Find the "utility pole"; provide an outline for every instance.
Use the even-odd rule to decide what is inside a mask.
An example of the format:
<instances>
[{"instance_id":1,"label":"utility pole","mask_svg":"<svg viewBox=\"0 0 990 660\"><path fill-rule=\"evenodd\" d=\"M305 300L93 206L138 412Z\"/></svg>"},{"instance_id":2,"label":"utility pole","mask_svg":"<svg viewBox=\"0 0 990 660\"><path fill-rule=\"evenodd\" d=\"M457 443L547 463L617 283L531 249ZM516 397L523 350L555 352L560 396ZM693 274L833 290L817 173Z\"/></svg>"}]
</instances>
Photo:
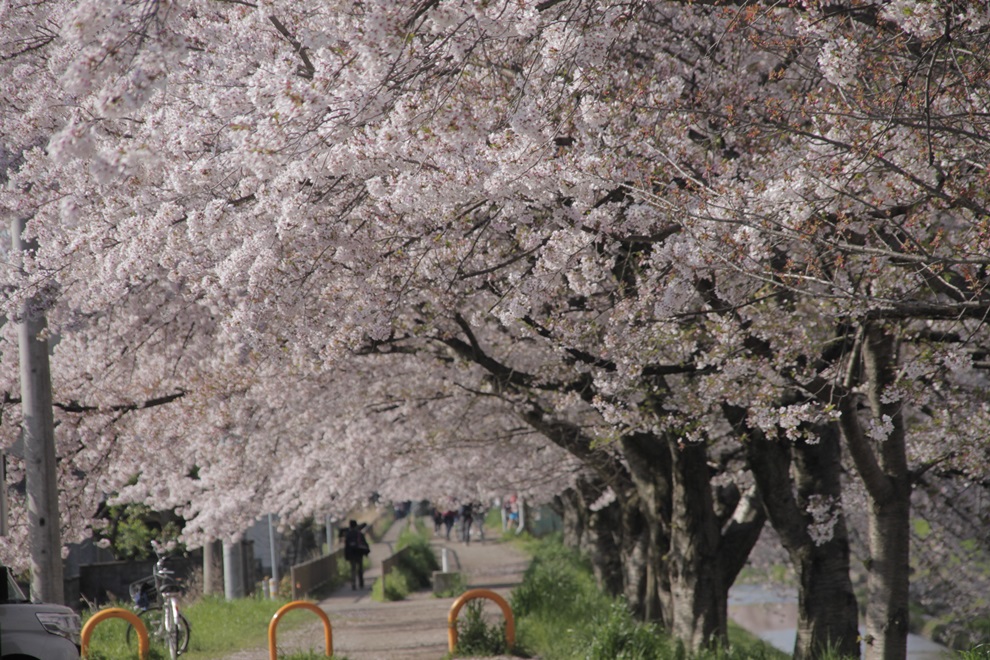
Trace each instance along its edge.
<instances>
[{"instance_id":1,"label":"utility pole","mask_svg":"<svg viewBox=\"0 0 990 660\"><path fill-rule=\"evenodd\" d=\"M280 554L278 540L273 520L273 514L269 513L267 516L269 537L269 542L272 567L272 573L271 577L275 585L280 584L280 579L279 564Z\"/></svg>"},{"instance_id":2,"label":"utility pole","mask_svg":"<svg viewBox=\"0 0 990 660\"><path fill-rule=\"evenodd\" d=\"M63 565L62 566L54 429L47 321L38 301L32 296L25 302L17 327L19 344L26 493L29 533L31 578L30 589L32 599L61 604L64 600ZM37 247L21 241L25 220L14 219L11 223L12 256L16 258L25 251Z\"/></svg>"},{"instance_id":3,"label":"utility pole","mask_svg":"<svg viewBox=\"0 0 990 660\"><path fill-rule=\"evenodd\" d=\"M209 540L203 544L203 595L211 595L219 591L218 584L221 580L223 574L222 565L222 555L221 542L214 540Z\"/></svg>"},{"instance_id":4,"label":"utility pole","mask_svg":"<svg viewBox=\"0 0 990 660\"><path fill-rule=\"evenodd\" d=\"M230 601L245 597L243 550L241 542L223 541L223 558L225 598Z\"/></svg>"}]
</instances>

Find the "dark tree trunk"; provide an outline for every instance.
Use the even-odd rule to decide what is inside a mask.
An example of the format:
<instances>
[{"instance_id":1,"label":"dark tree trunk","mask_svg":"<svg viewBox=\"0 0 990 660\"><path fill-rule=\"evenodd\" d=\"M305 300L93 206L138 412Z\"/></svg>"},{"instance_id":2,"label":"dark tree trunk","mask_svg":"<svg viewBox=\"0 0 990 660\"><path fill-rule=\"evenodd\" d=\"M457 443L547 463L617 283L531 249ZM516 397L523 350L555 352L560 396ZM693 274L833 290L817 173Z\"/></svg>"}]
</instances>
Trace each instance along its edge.
<instances>
[{"instance_id":1,"label":"dark tree trunk","mask_svg":"<svg viewBox=\"0 0 990 660\"><path fill-rule=\"evenodd\" d=\"M619 504L614 502L590 515L590 541L589 545L593 568L597 582L606 593L612 596L618 596L624 592L624 575L622 563L622 544L621 513Z\"/></svg>"},{"instance_id":2,"label":"dark tree trunk","mask_svg":"<svg viewBox=\"0 0 990 660\"><path fill-rule=\"evenodd\" d=\"M634 616L642 620L655 620L658 614L658 602L656 598L656 587L654 583L655 568L651 566L652 553L649 525L640 507L637 496L633 496L621 503L620 512L622 521L623 539L621 557L624 580L624 595Z\"/></svg>"},{"instance_id":3,"label":"dark tree trunk","mask_svg":"<svg viewBox=\"0 0 990 660\"><path fill-rule=\"evenodd\" d=\"M629 466L630 475L636 490L636 502L626 502L638 508L627 512L630 521L629 532L637 537L638 553L644 563L645 571L642 597L634 611L643 620L661 622L669 626L670 590L669 578L664 566L664 559L670 548L669 526L672 507L671 472L670 452L664 441L652 435L636 434L622 438L621 445ZM632 525L637 519L639 524Z\"/></svg>"},{"instance_id":4,"label":"dark tree trunk","mask_svg":"<svg viewBox=\"0 0 990 660\"><path fill-rule=\"evenodd\" d=\"M800 506L813 505L812 498L824 498L833 507L834 524L828 541L805 543L803 549L794 555L800 563L799 618L794 658L800 660L820 657L829 647L841 657L857 657L859 653L858 606L850 578L850 549L847 529L841 507L841 438L835 425L824 425L817 428L818 442L798 441L793 446L795 480Z\"/></svg>"},{"instance_id":5,"label":"dark tree trunk","mask_svg":"<svg viewBox=\"0 0 990 660\"><path fill-rule=\"evenodd\" d=\"M721 564L721 531L714 509L706 447L699 443L678 443L676 438L671 438L673 496L670 550L668 554L668 572L671 588L672 603L669 626L670 632L694 651L717 645L727 645L727 599L728 585L723 583L724 573Z\"/></svg>"},{"instance_id":6,"label":"dark tree trunk","mask_svg":"<svg viewBox=\"0 0 990 660\"><path fill-rule=\"evenodd\" d=\"M576 489L570 488L554 498L555 507L560 511L562 523L562 540L565 546L578 549L583 552L585 551L586 531L588 524L586 512L582 498Z\"/></svg>"},{"instance_id":7,"label":"dark tree trunk","mask_svg":"<svg viewBox=\"0 0 990 660\"><path fill-rule=\"evenodd\" d=\"M897 352L894 337L878 325L866 324L856 346L848 368L853 375L862 367L863 377L861 384L870 406L871 422L883 433L882 437L874 438L866 432L860 420L859 399L847 385L839 385L833 379L815 378L803 387L824 402L837 405L840 415L839 422L842 433L867 493L869 524L869 557L866 562L867 573L866 656L868 660L901 660L906 656L908 625L910 503L911 485L907 463L904 422L900 401L888 394L896 382ZM847 382L854 385L857 379L850 377Z\"/></svg>"},{"instance_id":8,"label":"dark tree trunk","mask_svg":"<svg viewBox=\"0 0 990 660\"><path fill-rule=\"evenodd\" d=\"M819 657L826 649L833 648L843 656L859 656L857 606L849 575L849 548L847 532L841 510L834 510L836 518L831 539L817 545L808 528L813 522L806 510L811 498L820 497L839 505L841 467L839 438L835 427L823 426L817 429L818 441L814 443L767 439L760 429L750 428L746 422L746 410L728 406L723 409L727 418L740 437L748 437L747 448L750 465L768 515L799 576L798 624L794 652L795 660L804 660Z\"/></svg>"},{"instance_id":9,"label":"dark tree trunk","mask_svg":"<svg viewBox=\"0 0 990 660\"><path fill-rule=\"evenodd\" d=\"M621 558L622 554L621 544L623 539L621 506L616 500L594 512L591 507L607 488L598 480L591 477L578 481L575 488L569 490L559 496L563 522L563 542L569 547L576 548L589 559L598 584L611 596L624 595L625 581Z\"/></svg>"},{"instance_id":10,"label":"dark tree trunk","mask_svg":"<svg viewBox=\"0 0 990 660\"><path fill-rule=\"evenodd\" d=\"M899 401L891 401L885 396L896 381L897 353L894 337L877 326L871 326L867 328L863 351L867 394L873 419L878 426L889 422L889 431L883 439L873 441L872 451L879 473L871 467L861 471L871 501L869 527L870 558L867 577L868 603L866 623L867 658L871 660L899 660L905 657L908 631L910 508L910 483L907 461L903 418ZM861 432L857 439L865 444L866 438Z\"/></svg>"},{"instance_id":11,"label":"dark tree trunk","mask_svg":"<svg viewBox=\"0 0 990 660\"><path fill-rule=\"evenodd\" d=\"M662 622L665 628L694 651L727 642L727 588L744 565L765 520L761 506L754 506L755 497L738 495L716 504L713 494L707 448L702 444L681 444L676 437L664 438L646 434L638 434L622 438L622 447L637 494L624 501L626 553L623 559L627 572L627 596L641 618ZM645 575L638 565L645 566Z\"/></svg>"}]
</instances>

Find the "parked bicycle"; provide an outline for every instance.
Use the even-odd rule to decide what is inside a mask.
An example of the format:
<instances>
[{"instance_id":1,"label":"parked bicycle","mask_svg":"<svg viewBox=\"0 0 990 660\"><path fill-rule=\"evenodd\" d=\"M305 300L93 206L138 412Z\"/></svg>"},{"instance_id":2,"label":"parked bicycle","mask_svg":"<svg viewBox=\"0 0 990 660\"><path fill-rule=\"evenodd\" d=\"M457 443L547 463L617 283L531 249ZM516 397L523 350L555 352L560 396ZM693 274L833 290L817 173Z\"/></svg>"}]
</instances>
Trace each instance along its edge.
<instances>
[{"instance_id":1,"label":"parked bicycle","mask_svg":"<svg viewBox=\"0 0 990 660\"><path fill-rule=\"evenodd\" d=\"M179 609L179 598L182 588L173 570L166 565L168 557L157 545L153 544L158 558L153 568L152 576L130 584L129 589L132 600L139 611L138 616L144 623L151 641L166 646L170 660L174 660L187 650L190 636L190 625ZM127 641L129 645L137 646L137 635L132 626L127 629Z\"/></svg>"}]
</instances>

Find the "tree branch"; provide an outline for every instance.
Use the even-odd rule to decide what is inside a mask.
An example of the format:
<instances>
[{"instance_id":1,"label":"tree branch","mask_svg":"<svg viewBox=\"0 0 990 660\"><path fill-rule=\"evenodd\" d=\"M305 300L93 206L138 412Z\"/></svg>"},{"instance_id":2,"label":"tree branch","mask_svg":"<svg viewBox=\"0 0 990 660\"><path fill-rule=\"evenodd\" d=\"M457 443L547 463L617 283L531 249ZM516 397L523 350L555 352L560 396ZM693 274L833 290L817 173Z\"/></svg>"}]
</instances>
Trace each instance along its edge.
<instances>
[{"instance_id":1,"label":"tree branch","mask_svg":"<svg viewBox=\"0 0 990 660\"><path fill-rule=\"evenodd\" d=\"M298 75L308 80L312 80L315 74L315 67L307 56L305 47L297 40L279 20L275 15L270 15L269 19L275 27L289 42L293 47L304 63L297 68Z\"/></svg>"},{"instance_id":2,"label":"tree branch","mask_svg":"<svg viewBox=\"0 0 990 660\"><path fill-rule=\"evenodd\" d=\"M84 405L74 401L63 403L54 402L53 406L65 412L72 413L101 412L127 412L151 408L170 403L185 396L186 392L184 390L180 390L175 393L147 400L143 402L139 402L124 404L118 404L110 406L94 406Z\"/></svg>"}]
</instances>

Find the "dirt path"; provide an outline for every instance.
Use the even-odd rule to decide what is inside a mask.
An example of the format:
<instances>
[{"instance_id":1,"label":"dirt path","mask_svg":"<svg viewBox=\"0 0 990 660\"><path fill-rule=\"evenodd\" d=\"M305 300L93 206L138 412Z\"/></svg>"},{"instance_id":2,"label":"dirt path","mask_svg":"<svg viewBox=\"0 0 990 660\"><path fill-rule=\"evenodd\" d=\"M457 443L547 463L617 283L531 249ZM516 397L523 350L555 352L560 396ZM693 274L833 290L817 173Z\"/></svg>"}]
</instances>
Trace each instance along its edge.
<instances>
[{"instance_id":1,"label":"dirt path","mask_svg":"<svg viewBox=\"0 0 990 660\"><path fill-rule=\"evenodd\" d=\"M447 652L447 617L454 598L437 598L428 592L415 593L403 601L380 603L370 599L370 586L380 574L381 561L392 553L392 547L406 521L399 521L388 530L381 542L372 545L371 567L365 576L365 588L353 592L347 584L319 604L331 621L334 653L352 660L440 660ZM465 575L469 588L488 588L506 597L519 582L530 560L526 555L509 544L489 539L483 542L473 539L470 545L435 537L431 542L439 559L445 546L450 570L459 570ZM313 616L314 622L278 635L278 648L283 653L312 650L323 653L324 629L311 612L299 611L285 615ZM226 656L221 660L268 660L269 654L266 647L242 651Z\"/></svg>"}]
</instances>

